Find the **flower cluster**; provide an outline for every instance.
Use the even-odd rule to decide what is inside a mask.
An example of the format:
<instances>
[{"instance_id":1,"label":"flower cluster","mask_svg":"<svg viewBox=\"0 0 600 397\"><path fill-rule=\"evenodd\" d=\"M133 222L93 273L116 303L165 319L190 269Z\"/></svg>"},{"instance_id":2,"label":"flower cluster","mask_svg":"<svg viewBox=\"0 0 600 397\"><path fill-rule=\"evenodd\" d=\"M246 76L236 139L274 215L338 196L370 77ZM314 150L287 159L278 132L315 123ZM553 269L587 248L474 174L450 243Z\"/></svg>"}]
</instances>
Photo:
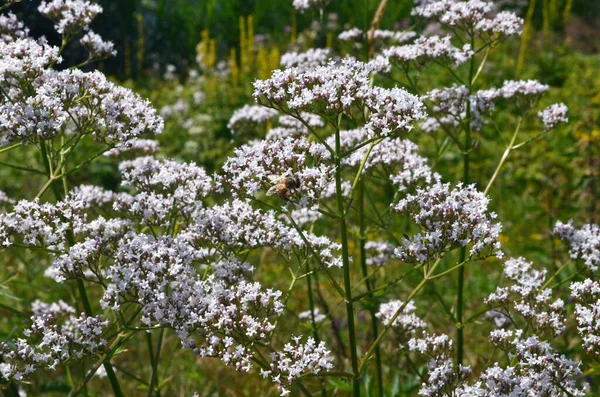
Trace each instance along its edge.
<instances>
[{"instance_id":1,"label":"flower cluster","mask_svg":"<svg viewBox=\"0 0 600 397\"><path fill-rule=\"evenodd\" d=\"M323 341L318 343L312 338L308 338L305 344L300 343L302 337L292 337L292 343L287 343L281 352L275 352L270 354L270 370L261 370L262 377L271 377L274 383L278 383L278 388L281 393L280 396L286 396L291 392L288 388L293 382L293 381L301 376L309 373L318 374L319 372L329 370L333 368L331 352L326 347Z\"/></svg>"},{"instance_id":2,"label":"flower cluster","mask_svg":"<svg viewBox=\"0 0 600 397\"><path fill-rule=\"evenodd\" d=\"M245 106L235 111L226 126L234 133L238 133L255 128L256 124L263 124L277 116L278 112L273 109L266 108L262 106L252 105L245 105Z\"/></svg>"},{"instance_id":3,"label":"flower cluster","mask_svg":"<svg viewBox=\"0 0 600 397\"><path fill-rule=\"evenodd\" d=\"M326 315L321 313L319 308L313 308L315 309L311 312L310 310L302 312L298 314L298 319L307 322L312 322L314 316L314 322L318 324L319 323L323 322L327 318Z\"/></svg>"},{"instance_id":4,"label":"flower cluster","mask_svg":"<svg viewBox=\"0 0 600 397\"><path fill-rule=\"evenodd\" d=\"M409 350L421 353L429 358L427 366L429 376L426 382L422 383L419 395L428 397L443 396L449 396L456 395L452 392L464 384L472 372L471 367L459 365L457 369L451 359L452 343L448 335L431 335L425 332L422 338L411 338L408 343Z\"/></svg>"},{"instance_id":5,"label":"flower cluster","mask_svg":"<svg viewBox=\"0 0 600 397\"><path fill-rule=\"evenodd\" d=\"M507 36L520 34L522 29L523 20L511 12L504 11L496 14L492 19L488 17L494 7L494 3L480 0L454 1L456 0L439 0L422 5L414 8L412 14L430 19L434 19L443 25L458 29L467 32L473 31L477 33L489 42L496 38Z\"/></svg>"},{"instance_id":6,"label":"flower cluster","mask_svg":"<svg viewBox=\"0 0 600 397\"><path fill-rule=\"evenodd\" d=\"M532 264L521 258L507 260L504 264L504 276L515 283L509 287L500 287L484 301L489 305L494 306L494 310L501 313L513 322L516 321L511 314L513 310L525 319L530 328L540 333L548 331L554 336L563 333L565 329L564 308L564 302L560 298L551 303L551 290L544 287L546 271L539 271L534 269Z\"/></svg>"},{"instance_id":7,"label":"flower cluster","mask_svg":"<svg viewBox=\"0 0 600 397\"><path fill-rule=\"evenodd\" d=\"M24 26L23 22L18 19L13 13L9 13L5 15L0 15L0 41L7 43L14 41L18 39L22 39L27 37L29 33L29 29Z\"/></svg>"},{"instance_id":8,"label":"flower cluster","mask_svg":"<svg viewBox=\"0 0 600 397\"><path fill-rule=\"evenodd\" d=\"M573 228L572 220L565 224L558 221L554 229L554 234L569 244L570 248L570 255L572 259L579 259L583 260L586 266L592 271L596 271L600 265L600 227L595 224L587 224L579 229Z\"/></svg>"},{"instance_id":9,"label":"flower cluster","mask_svg":"<svg viewBox=\"0 0 600 397\"><path fill-rule=\"evenodd\" d=\"M190 241L195 241L197 245L204 246L208 244L214 247L220 247L223 252L228 246L231 251L236 252L241 248L246 249L254 249L264 247L269 247L280 253L284 258L294 252L303 251L307 257L313 250L318 256L318 261L328 267L341 267L341 258L333 254L342 247L326 237L321 237L305 232L303 237L294 229L288 226L278 219L273 211L265 212L253 208L247 201L235 200L222 205L200 210L194 216L194 223L182 232Z\"/></svg>"},{"instance_id":10,"label":"flower cluster","mask_svg":"<svg viewBox=\"0 0 600 397\"><path fill-rule=\"evenodd\" d=\"M303 71L309 70L326 64L331 57L331 51L328 49L323 49L318 48L314 49L310 49L304 53L292 52L282 55L280 62L281 67L286 68L295 67Z\"/></svg>"},{"instance_id":11,"label":"flower cluster","mask_svg":"<svg viewBox=\"0 0 600 397\"><path fill-rule=\"evenodd\" d=\"M85 356L92 355L99 351L106 345L106 341L102 338L103 331L108 323L101 316L91 317L82 314L78 317L75 316L75 309L61 301L51 304L35 301L32 305L31 327L24 331L25 338L19 338L8 343L4 342L0 343L0 355L4 362L0 363L0 379L23 381L39 368L55 369L55 367L72 359L79 359Z\"/></svg>"},{"instance_id":12,"label":"flower cluster","mask_svg":"<svg viewBox=\"0 0 600 397\"><path fill-rule=\"evenodd\" d=\"M74 36L82 30L87 30L91 22L98 14L102 12L102 7L89 1L79 0L53 0L51 1L42 1L38 9L40 13L55 23L55 28L57 32L64 36Z\"/></svg>"},{"instance_id":13,"label":"flower cluster","mask_svg":"<svg viewBox=\"0 0 600 397\"><path fill-rule=\"evenodd\" d=\"M266 192L272 184L271 178L283 175L294 176L300 180L300 186L289 193L288 197L301 207L314 205L332 182L333 176L333 168L325 162L330 159L330 154L322 144L310 142L304 137L296 138L289 137L285 139L257 141L244 145L235 150L235 157L230 157L222 168L224 172L223 183L231 187L234 195L254 195L261 190ZM311 156L314 163L309 166L310 158L307 154Z\"/></svg>"},{"instance_id":14,"label":"flower cluster","mask_svg":"<svg viewBox=\"0 0 600 397\"><path fill-rule=\"evenodd\" d=\"M89 52L89 59L102 59L111 57L116 55L118 53L114 48L114 43L110 41L104 41L101 36L97 34L92 31L90 31L80 39L80 42L85 49Z\"/></svg>"},{"instance_id":15,"label":"flower cluster","mask_svg":"<svg viewBox=\"0 0 600 397\"><path fill-rule=\"evenodd\" d=\"M438 36L427 37L419 37L413 44L393 47L384 50L384 56L390 59L389 61L396 64L406 71L410 65L414 65L419 69L428 62L437 61L451 66L455 68L469 60L474 54L473 50L469 44L465 44L460 49L452 45L450 36L442 37Z\"/></svg>"},{"instance_id":16,"label":"flower cluster","mask_svg":"<svg viewBox=\"0 0 600 397\"><path fill-rule=\"evenodd\" d=\"M261 104L279 109L287 113L304 110L320 115L331 115L343 112L350 112L355 104L361 112L365 107L371 111L365 127L381 135L388 135L393 132L410 130L412 122L424 117L423 106L418 97L398 88L386 89L379 87L371 87L369 83L369 69L366 64L355 60L345 59L338 63L332 62L327 65L306 71L301 71L295 68L275 71L269 80L255 82L254 98Z\"/></svg>"},{"instance_id":17,"label":"flower cluster","mask_svg":"<svg viewBox=\"0 0 600 397\"><path fill-rule=\"evenodd\" d=\"M131 161L124 161L119 166L123 180L122 185L134 188L137 192L133 195L121 194L115 203L114 208L134 216L141 217L149 224L154 224L168 227L176 216L189 216L195 210L202 206L202 200L215 191L213 179L207 175L204 169L192 164L184 164L169 160L157 160L152 157L142 157Z\"/></svg>"},{"instance_id":18,"label":"flower cluster","mask_svg":"<svg viewBox=\"0 0 600 397\"><path fill-rule=\"evenodd\" d=\"M493 213L488 213L487 207L489 199L475 189L474 185L466 186L459 184L455 189L450 190L450 184L435 183L429 187L423 188L401 200L394 208L398 212L408 214L423 231L410 238L406 237L402 239L401 246L396 249L395 256L406 262L423 264L429 260L437 258L443 253L472 244L468 255L469 260L484 258L490 255L503 256L498 239L501 229L501 224L492 222L497 216Z\"/></svg>"},{"instance_id":19,"label":"flower cluster","mask_svg":"<svg viewBox=\"0 0 600 397\"><path fill-rule=\"evenodd\" d=\"M497 362L480 376L484 389L479 381L475 386L466 387L464 391L466 395L503 396L530 395L535 396L585 396L586 387L578 385L578 380L582 375L579 362L573 361L560 354L546 342L542 341L536 336L525 337L522 330L511 331L498 330L491 332L490 339L493 345L507 353L517 363L504 368L500 367Z\"/></svg>"},{"instance_id":20,"label":"flower cluster","mask_svg":"<svg viewBox=\"0 0 600 397\"><path fill-rule=\"evenodd\" d=\"M538 115L542 121L546 130L550 130L556 127L560 123L568 123L567 113L568 109L566 105L562 103L559 103L551 105L542 111L538 112Z\"/></svg>"},{"instance_id":21,"label":"flower cluster","mask_svg":"<svg viewBox=\"0 0 600 397\"><path fill-rule=\"evenodd\" d=\"M578 327L577 329L583 340L583 348L590 354L600 359L600 283L587 279L582 282L575 282L570 285L571 294L577 302L576 307L575 314Z\"/></svg>"},{"instance_id":22,"label":"flower cluster","mask_svg":"<svg viewBox=\"0 0 600 397\"><path fill-rule=\"evenodd\" d=\"M411 40L417 36L416 32L410 31L395 31L375 29L373 36L373 39L378 41L391 43L400 44L407 42ZM355 27L351 29L341 32L338 36L339 41L347 42L356 41L363 37L363 31Z\"/></svg>"},{"instance_id":23,"label":"flower cluster","mask_svg":"<svg viewBox=\"0 0 600 397\"><path fill-rule=\"evenodd\" d=\"M488 104L500 98L513 100L517 108L523 112L528 111L536 105L540 97L550 89L548 85L542 84L536 80L519 80L521 81L506 80L501 88L494 88L486 90L481 90L477 93L477 97L483 104ZM490 107L492 105L485 105L486 107Z\"/></svg>"}]
</instances>

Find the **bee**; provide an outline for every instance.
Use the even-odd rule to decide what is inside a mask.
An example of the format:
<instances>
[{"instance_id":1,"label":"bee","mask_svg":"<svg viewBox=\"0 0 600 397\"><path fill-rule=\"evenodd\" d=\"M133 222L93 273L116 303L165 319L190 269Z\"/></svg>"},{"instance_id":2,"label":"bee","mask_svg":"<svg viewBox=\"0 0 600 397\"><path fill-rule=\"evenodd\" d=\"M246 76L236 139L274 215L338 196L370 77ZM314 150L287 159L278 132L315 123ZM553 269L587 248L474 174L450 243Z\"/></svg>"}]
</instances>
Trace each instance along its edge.
<instances>
[{"instance_id":1,"label":"bee","mask_svg":"<svg viewBox=\"0 0 600 397\"><path fill-rule=\"evenodd\" d=\"M269 179L274 185L266 192L267 196L270 196L276 194L279 198L284 200L289 201L288 194L300 187L300 181L298 177L294 175L283 174L279 176L275 175L270 175Z\"/></svg>"}]
</instances>

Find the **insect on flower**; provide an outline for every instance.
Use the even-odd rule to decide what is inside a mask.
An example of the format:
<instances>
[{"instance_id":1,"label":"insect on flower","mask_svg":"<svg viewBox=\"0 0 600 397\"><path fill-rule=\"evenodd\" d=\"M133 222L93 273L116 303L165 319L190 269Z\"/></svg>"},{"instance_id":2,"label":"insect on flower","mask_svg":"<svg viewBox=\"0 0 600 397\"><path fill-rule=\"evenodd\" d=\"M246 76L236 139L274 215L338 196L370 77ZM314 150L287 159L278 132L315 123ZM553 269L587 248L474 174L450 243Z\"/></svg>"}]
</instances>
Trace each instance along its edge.
<instances>
[{"instance_id":1,"label":"insect on flower","mask_svg":"<svg viewBox=\"0 0 600 397\"><path fill-rule=\"evenodd\" d=\"M270 175L269 179L274 185L267 192L267 197L275 194L280 198L289 202L288 195L291 191L296 190L300 187L300 181L298 177L292 174L286 174L280 175Z\"/></svg>"}]
</instances>

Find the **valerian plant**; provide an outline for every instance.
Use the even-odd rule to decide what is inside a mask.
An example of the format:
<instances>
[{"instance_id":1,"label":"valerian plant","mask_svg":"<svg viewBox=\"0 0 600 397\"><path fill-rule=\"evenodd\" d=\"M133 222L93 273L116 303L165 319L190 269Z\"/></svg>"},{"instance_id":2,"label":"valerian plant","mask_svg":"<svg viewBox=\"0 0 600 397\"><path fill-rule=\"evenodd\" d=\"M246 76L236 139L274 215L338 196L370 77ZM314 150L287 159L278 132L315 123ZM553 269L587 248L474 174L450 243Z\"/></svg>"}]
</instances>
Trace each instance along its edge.
<instances>
[{"instance_id":1,"label":"valerian plant","mask_svg":"<svg viewBox=\"0 0 600 397\"><path fill-rule=\"evenodd\" d=\"M255 123L273 124L263 139L251 140L235 150L218 173L212 176L199 166L150 156L160 148L147 137L162 132L163 122L145 99L108 81L100 72L83 72L76 67L57 71L63 50L86 31L78 42L91 53L85 64L114 54L113 46L88 29L101 7L83 0L43 1L38 11L52 20L62 39L59 48L32 36L12 13L1 20L3 36L0 45L0 151L16 154L24 146L39 150L42 170L14 162L4 166L44 176L46 182L32 196L20 201L1 195L0 240L5 250L40 249L52 259L44 274L56 282L56 289L73 283L80 295L73 303L32 301L29 327L0 345L0 377L7 393L19 395L18 384L36 376L38 371L79 363L86 374L72 385L72 395L78 395L102 365L116 397L124 395L123 380L110 362L134 337L148 338L150 377L146 384L150 395L159 394L161 352L166 331L177 336L182 348L245 372L255 371L272 383L282 397L293 392L326 395L340 378L356 396L367 393L385 394L385 367L405 373L408 381L420 380L419 395L433 396L584 395L583 363L562 353L559 338L575 325L590 360L598 360L599 285L591 279L600 262L598 225L557 224L555 234L569 243L571 258L553 276L521 257L503 261L503 284L484 301L489 310L465 319L464 268L490 258L504 259L500 238L502 228L487 196L510 153L528 142L516 143L522 122L533 113L548 86L536 81L505 81L498 89L477 86L490 52L510 36L519 34L522 22L514 13L496 10L492 3L478 0L425 2L414 10L415 17L431 19L448 29L449 35L420 36L415 32L394 32L377 29L384 0L368 33L355 28L341 34L340 41L363 40L371 49L367 60L344 55L331 60L329 50L288 53L282 59L283 68L253 85L256 105L243 107L232 116L229 126L233 133L251 131ZM481 129L493 123L495 103L511 103L518 120L507 147L483 192L470 179L470 156ZM417 134L440 134L461 151L464 171L461 181L444 182L410 138ZM456 335L435 332L416 312L427 303L423 289L444 282L457 273L456 308L446 311ZM121 189L115 192L91 185L71 186L69 177L102 155L120 161ZM484 317L497 327L489 333L490 357L475 369L465 355L464 326L480 326ZM289 271L289 288L283 292L264 284L253 274L255 253L269 253ZM431 65L443 68L456 82L450 87L422 91L418 81ZM567 120L565 104L556 104L539 111L541 136ZM570 323L558 276L563 269L576 267L569 293L577 303ZM309 322L310 336L290 331L287 322ZM399 358L386 363L382 346L392 341ZM85 160L73 155L92 140L97 150ZM296 311L296 291L307 292L308 310ZM327 1L295 1L298 10L327 6ZM365 388L370 373L378 380L374 390ZM362 325L363 307L370 317L366 327ZM342 320L332 306L344 306ZM322 292L321 280L329 286L328 294Z\"/></svg>"}]
</instances>

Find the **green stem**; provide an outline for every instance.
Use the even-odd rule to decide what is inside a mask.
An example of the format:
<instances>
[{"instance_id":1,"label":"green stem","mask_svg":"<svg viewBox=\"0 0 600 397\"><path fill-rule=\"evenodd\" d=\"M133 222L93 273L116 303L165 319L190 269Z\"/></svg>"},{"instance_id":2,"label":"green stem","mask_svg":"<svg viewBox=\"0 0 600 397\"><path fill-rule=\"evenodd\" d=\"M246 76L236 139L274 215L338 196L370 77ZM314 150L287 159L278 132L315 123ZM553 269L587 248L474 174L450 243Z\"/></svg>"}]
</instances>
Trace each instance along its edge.
<instances>
[{"instance_id":1,"label":"green stem","mask_svg":"<svg viewBox=\"0 0 600 397\"><path fill-rule=\"evenodd\" d=\"M352 381L353 397L360 397L359 365L355 329L354 311L352 297L352 289L350 271L348 236L346 222L346 217L343 199L341 172L341 147L340 128L341 116L340 114L335 132L335 173L336 195L338 211L341 216L340 223L340 228L342 244L342 257L344 278L345 300L347 316L349 339L353 377Z\"/></svg>"},{"instance_id":2,"label":"green stem","mask_svg":"<svg viewBox=\"0 0 600 397\"><path fill-rule=\"evenodd\" d=\"M366 261L366 251L365 246L366 240L365 235L366 229L364 201L364 180L361 179L358 192L359 197L358 201L359 209L359 217L360 239L359 244L361 263L362 274L365 279L365 283L367 290L371 290L372 287L369 278ZM378 393L378 397L383 397L383 378L380 347L377 345L375 350L376 370ZM374 339L378 334L378 327L375 309L370 305L371 325L373 337ZM370 146L369 152L374 147Z\"/></svg>"},{"instance_id":3,"label":"green stem","mask_svg":"<svg viewBox=\"0 0 600 397\"><path fill-rule=\"evenodd\" d=\"M158 384L158 376L157 371L161 353L164 334L164 328L161 328L159 332L159 336L156 349L155 355L153 359L152 366L152 373L149 386L149 392L147 396L152 397L154 390L154 386ZM156 395L160 397L160 391L157 390Z\"/></svg>"},{"instance_id":4,"label":"green stem","mask_svg":"<svg viewBox=\"0 0 600 397\"><path fill-rule=\"evenodd\" d=\"M457 328L457 354L456 363L457 367L463 363L464 349L464 335L462 321L463 321L464 293L465 266L461 266L458 271L457 284L457 308L456 312ZM470 160L469 156L471 148L471 101L467 100L466 107L465 132L465 136L463 158L463 182L465 185L469 183L469 176ZM474 81L475 58L473 55L470 61L469 76L467 81L469 96L472 90L472 84ZM467 251L466 247L462 247L460 253L460 263L465 263ZM474 36L471 34L471 48L474 48Z\"/></svg>"},{"instance_id":5,"label":"green stem","mask_svg":"<svg viewBox=\"0 0 600 397\"><path fill-rule=\"evenodd\" d=\"M519 117L516 127L510 142L505 151L489 182L484 191L484 195L487 195L493 183L496 179L502 167L510 154L511 150L515 148L514 145L522 123L522 117Z\"/></svg>"}]
</instances>

